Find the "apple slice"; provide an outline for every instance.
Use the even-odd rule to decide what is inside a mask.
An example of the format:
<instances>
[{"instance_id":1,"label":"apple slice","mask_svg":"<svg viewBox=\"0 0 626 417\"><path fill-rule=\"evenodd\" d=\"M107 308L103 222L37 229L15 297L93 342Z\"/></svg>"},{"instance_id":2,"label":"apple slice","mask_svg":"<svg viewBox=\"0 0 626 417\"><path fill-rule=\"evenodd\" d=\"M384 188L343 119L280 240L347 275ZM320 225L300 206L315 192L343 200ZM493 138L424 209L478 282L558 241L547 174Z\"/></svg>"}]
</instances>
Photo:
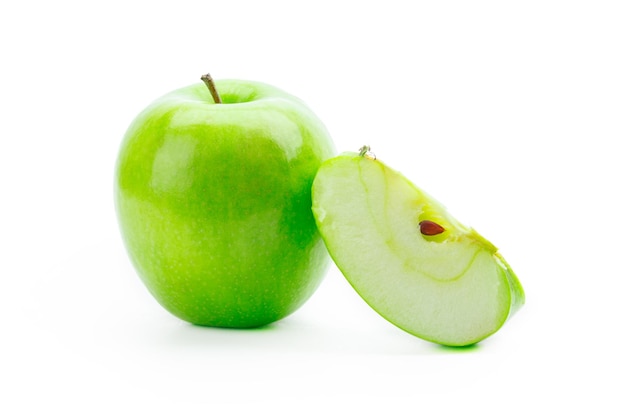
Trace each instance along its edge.
<instances>
[{"instance_id":1,"label":"apple slice","mask_svg":"<svg viewBox=\"0 0 626 417\"><path fill-rule=\"evenodd\" d=\"M449 346L463 346L476 343L497 331L512 314L524 304L524 292L515 274L493 245L474 230L463 225L453 218L443 206L404 177L378 160L364 146L359 153L346 153L324 162L316 175L312 190L313 210L319 230L334 261L349 282L365 301L383 317L400 328L423 339Z\"/></svg>"}]
</instances>

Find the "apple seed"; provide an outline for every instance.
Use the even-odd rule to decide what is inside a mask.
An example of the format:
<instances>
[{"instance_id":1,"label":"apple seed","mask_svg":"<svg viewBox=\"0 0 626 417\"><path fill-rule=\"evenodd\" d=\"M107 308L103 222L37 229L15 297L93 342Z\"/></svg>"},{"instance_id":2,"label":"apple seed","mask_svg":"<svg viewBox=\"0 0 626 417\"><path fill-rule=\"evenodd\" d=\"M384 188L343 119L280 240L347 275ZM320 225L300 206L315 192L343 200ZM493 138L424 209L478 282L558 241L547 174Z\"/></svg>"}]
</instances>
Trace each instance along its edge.
<instances>
[{"instance_id":1,"label":"apple seed","mask_svg":"<svg viewBox=\"0 0 626 417\"><path fill-rule=\"evenodd\" d=\"M445 230L442 226L432 221L428 220L424 220L419 223L421 233L424 235L429 236L437 235L443 233Z\"/></svg>"}]
</instances>

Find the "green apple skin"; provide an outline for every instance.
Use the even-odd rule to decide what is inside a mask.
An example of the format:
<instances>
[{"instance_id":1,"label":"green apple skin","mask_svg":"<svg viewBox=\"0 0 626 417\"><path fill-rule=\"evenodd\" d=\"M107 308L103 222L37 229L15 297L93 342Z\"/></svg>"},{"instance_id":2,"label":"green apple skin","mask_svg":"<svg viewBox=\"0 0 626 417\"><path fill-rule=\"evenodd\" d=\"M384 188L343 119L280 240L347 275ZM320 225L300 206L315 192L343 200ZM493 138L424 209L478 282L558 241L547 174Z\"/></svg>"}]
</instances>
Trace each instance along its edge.
<instances>
[{"instance_id":1,"label":"green apple skin","mask_svg":"<svg viewBox=\"0 0 626 417\"><path fill-rule=\"evenodd\" d=\"M272 86L256 82L236 80L215 81L223 103L215 103L207 87L199 83L174 91L156 100L137 116L128 129L120 147L115 173L115 203L121 234L131 261L147 288L161 305L175 316L196 325L241 328L257 327L282 319L297 309L315 292L327 269L329 257L317 229L311 209L311 185L321 162L335 154L334 145L324 125L302 101Z\"/></svg>"},{"instance_id":2,"label":"green apple skin","mask_svg":"<svg viewBox=\"0 0 626 417\"><path fill-rule=\"evenodd\" d=\"M318 172L312 188L314 214L320 231L332 258L347 280L362 298L385 319L411 334L432 342L449 346L465 346L475 344L496 332L525 302L525 294L517 277L495 246L472 229L465 226L452 217L440 203L413 184L401 174L381 162L357 153L345 153L324 162ZM425 220L433 221L444 228L444 232L429 237L420 232L420 223Z\"/></svg>"}]
</instances>

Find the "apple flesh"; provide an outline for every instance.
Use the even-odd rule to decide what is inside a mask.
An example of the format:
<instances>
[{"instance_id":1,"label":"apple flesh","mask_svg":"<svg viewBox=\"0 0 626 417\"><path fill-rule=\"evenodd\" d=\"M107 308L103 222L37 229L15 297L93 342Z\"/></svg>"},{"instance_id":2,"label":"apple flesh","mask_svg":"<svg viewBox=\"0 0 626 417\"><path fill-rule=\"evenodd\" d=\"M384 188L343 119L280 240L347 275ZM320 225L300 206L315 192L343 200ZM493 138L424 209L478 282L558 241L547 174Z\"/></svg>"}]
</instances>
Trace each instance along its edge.
<instances>
[{"instance_id":1,"label":"apple flesh","mask_svg":"<svg viewBox=\"0 0 626 417\"><path fill-rule=\"evenodd\" d=\"M361 152L342 154L323 163L313 183L313 209L317 224L331 256L348 281L366 302L383 317L400 328L423 339L448 346L463 346L476 343L497 331L503 324L524 302L524 292L516 276L494 246L474 230L463 225L451 216L443 206L404 177L381 162Z\"/></svg>"},{"instance_id":2,"label":"apple flesh","mask_svg":"<svg viewBox=\"0 0 626 417\"><path fill-rule=\"evenodd\" d=\"M331 139L322 123L302 101L272 86L250 81L222 80L215 83L223 102L216 105L207 86L199 83L172 92L158 99L137 116L128 129L120 148L115 175L115 202L122 236L131 260L144 283L160 304L177 317L198 325L241 328L261 326L283 318L297 309L312 295L325 274L330 259L316 227L311 208L311 185L316 172L322 161L336 154Z\"/></svg>"}]
</instances>

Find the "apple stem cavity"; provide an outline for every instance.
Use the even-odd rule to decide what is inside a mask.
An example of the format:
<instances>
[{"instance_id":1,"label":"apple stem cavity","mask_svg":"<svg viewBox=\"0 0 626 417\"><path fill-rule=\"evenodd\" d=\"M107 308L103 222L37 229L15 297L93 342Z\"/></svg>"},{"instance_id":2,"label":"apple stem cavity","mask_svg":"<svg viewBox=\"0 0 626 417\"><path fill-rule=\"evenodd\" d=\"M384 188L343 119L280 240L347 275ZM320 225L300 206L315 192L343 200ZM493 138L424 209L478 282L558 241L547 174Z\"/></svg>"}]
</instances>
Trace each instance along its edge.
<instances>
[{"instance_id":1,"label":"apple stem cavity","mask_svg":"<svg viewBox=\"0 0 626 417\"><path fill-rule=\"evenodd\" d=\"M432 221L428 220L424 220L419 223L420 228L420 232L424 235L428 236L432 236L440 234L444 232L445 230L442 226Z\"/></svg>"},{"instance_id":2,"label":"apple stem cavity","mask_svg":"<svg viewBox=\"0 0 626 417\"><path fill-rule=\"evenodd\" d=\"M217 90L213 79L209 73L206 74L201 76L201 80L205 83L209 90L216 104L221 104L222 102L221 98Z\"/></svg>"}]
</instances>

